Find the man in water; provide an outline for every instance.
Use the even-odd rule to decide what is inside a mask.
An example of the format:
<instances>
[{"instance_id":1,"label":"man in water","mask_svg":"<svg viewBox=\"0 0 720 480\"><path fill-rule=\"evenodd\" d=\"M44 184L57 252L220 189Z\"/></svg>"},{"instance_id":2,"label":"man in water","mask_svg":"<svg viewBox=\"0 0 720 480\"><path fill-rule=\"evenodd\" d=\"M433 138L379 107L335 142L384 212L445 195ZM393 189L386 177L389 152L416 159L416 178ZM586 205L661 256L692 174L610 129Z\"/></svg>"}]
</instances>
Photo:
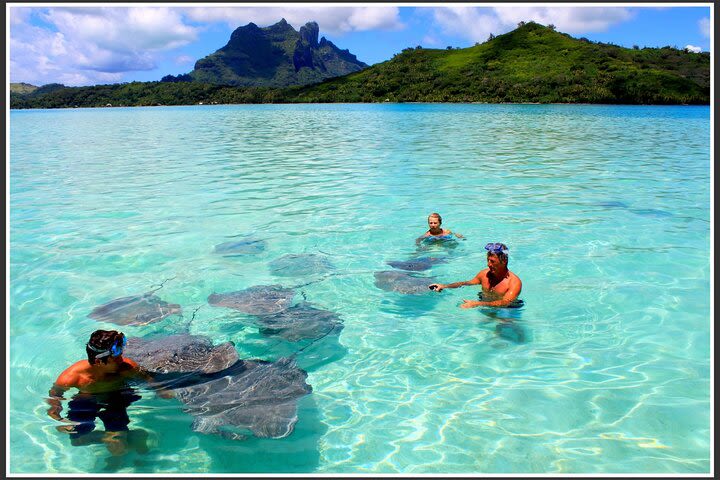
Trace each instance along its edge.
<instances>
[{"instance_id":1,"label":"man in water","mask_svg":"<svg viewBox=\"0 0 720 480\"><path fill-rule=\"evenodd\" d=\"M87 360L80 360L63 371L59 376L50 390L47 401L51 407L46 411L51 418L70 424L57 427L58 431L69 432L72 445L87 445L93 443L104 443L113 455L124 454L130 442L138 452L147 451L145 443L147 433L143 430L129 431L128 426L130 421L126 409L133 402L141 398L128 384L129 380L138 379L151 380L150 375L139 367L133 360L123 357L123 349L126 343L125 335L117 331L95 330L86 345ZM69 401L67 418L61 418L63 394L72 387L80 391ZM94 432L96 416L101 419L105 427L105 433ZM159 395L167 398L170 392L158 391Z\"/></svg>"},{"instance_id":2,"label":"man in water","mask_svg":"<svg viewBox=\"0 0 720 480\"><path fill-rule=\"evenodd\" d=\"M430 289L439 292L446 288L456 288L468 285L482 285L482 301L464 300L460 308L489 307L507 307L517 300L522 288L522 282L518 276L508 270L508 249L503 243L489 243L484 247L487 251L487 268L481 271L471 280L445 284L436 283L429 286Z\"/></svg>"},{"instance_id":3,"label":"man in water","mask_svg":"<svg viewBox=\"0 0 720 480\"><path fill-rule=\"evenodd\" d=\"M441 227L442 223L442 219L440 215L434 212L428 216L428 222L429 230L420 237L416 238L416 244L418 244L425 239L429 237L436 237L449 236L453 235L452 231L448 229L444 229ZM456 233L454 235L458 238L464 238L462 234Z\"/></svg>"}]
</instances>

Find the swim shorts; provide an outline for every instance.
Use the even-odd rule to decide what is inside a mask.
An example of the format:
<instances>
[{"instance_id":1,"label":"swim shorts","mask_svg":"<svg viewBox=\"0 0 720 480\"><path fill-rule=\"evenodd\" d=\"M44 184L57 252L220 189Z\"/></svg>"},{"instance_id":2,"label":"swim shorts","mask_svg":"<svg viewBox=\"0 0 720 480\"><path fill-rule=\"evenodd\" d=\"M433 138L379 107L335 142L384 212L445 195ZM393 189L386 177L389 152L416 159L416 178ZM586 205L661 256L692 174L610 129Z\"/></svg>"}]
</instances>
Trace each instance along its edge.
<instances>
[{"instance_id":1,"label":"swim shorts","mask_svg":"<svg viewBox=\"0 0 720 480\"><path fill-rule=\"evenodd\" d=\"M134 393L130 388L117 391L99 394L78 393L69 401L67 419L77 423L71 436L76 436L88 433L95 429L95 420L98 416L103 422L106 431L126 431L130 421L126 410L129 405L142 397Z\"/></svg>"}]
</instances>

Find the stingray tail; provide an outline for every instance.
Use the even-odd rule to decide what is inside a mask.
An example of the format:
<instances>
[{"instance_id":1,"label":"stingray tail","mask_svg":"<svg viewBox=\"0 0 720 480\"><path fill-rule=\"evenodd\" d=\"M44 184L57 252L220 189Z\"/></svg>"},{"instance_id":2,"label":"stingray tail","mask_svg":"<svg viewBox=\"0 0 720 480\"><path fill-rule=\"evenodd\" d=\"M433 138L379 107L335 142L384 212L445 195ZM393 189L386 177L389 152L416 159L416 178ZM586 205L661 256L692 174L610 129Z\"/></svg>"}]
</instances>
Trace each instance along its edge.
<instances>
[{"instance_id":1,"label":"stingray tail","mask_svg":"<svg viewBox=\"0 0 720 480\"><path fill-rule=\"evenodd\" d=\"M364 274L373 273L373 270L357 270L359 271L338 272L328 273L324 275L317 279L290 287L290 288L297 289L314 284L319 283L331 277L340 277L352 275L360 275Z\"/></svg>"},{"instance_id":2,"label":"stingray tail","mask_svg":"<svg viewBox=\"0 0 720 480\"><path fill-rule=\"evenodd\" d=\"M170 278L167 278L160 283L157 287L149 292L147 293L152 294L159 290L163 287L165 283L176 278L176 276L174 276ZM156 286L156 285L152 285L151 288Z\"/></svg>"},{"instance_id":3,"label":"stingray tail","mask_svg":"<svg viewBox=\"0 0 720 480\"><path fill-rule=\"evenodd\" d=\"M189 333L190 327L195 318L196 314L205 304L202 304L196 308L192 313L192 317L185 323L185 328ZM181 317L185 317L181 314L180 315Z\"/></svg>"},{"instance_id":4,"label":"stingray tail","mask_svg":"<svg viewBox=\"0 0 720 480\"><path fill-rule=\"evenodd\" d=\"M309 343L303 347L292 353L289 357L291 359L297 358L298 354L327 336L339 326L339 322L331 326L327 331L320 336L315 338Z\"/></svg>"}]
</instances>

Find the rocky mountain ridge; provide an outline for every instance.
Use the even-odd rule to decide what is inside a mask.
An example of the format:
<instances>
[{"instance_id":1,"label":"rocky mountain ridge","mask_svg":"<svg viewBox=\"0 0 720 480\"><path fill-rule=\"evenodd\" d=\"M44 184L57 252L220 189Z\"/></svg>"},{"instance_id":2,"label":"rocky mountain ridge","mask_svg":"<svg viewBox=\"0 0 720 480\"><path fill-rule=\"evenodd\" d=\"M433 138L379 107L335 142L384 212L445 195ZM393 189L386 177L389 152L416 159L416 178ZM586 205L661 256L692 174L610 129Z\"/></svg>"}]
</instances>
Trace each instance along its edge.
<instances>
[{"instance_id":1,"label":"rocky mountain ridge","mask_svg":"<svg viewBox=\"0 0 720 480\"><path fill-rule=\"evenodd\" d=\"M340 49L324 37L319 39L319 25L315 22L308 22L297 31L283 19L277 23L263 29L252 23L237 28L232 34L227 44L212 54L197 61L193 70L187 74L189 80L206 83L233 86L261 86L282 87L294 85L305 85L359 71L369 66L347 50Z\"/></svg>"}]
</instances>

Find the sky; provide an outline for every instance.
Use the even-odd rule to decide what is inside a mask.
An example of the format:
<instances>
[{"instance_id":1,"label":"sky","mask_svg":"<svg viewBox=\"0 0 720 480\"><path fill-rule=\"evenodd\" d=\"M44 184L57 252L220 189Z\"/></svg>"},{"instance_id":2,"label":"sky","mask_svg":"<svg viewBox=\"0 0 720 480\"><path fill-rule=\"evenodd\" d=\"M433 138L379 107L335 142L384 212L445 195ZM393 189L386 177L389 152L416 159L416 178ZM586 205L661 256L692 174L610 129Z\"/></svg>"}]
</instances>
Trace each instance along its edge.
<instances>
[{"instance_id":1,"label":"sky","mask_svg":"<svg viewBox=\"0 0 720 480\"><path fill-rule=\"evenodd\" d=\"M611 43L625 47L656 47L671 46L698 51L710 51L713 13L709 1L689 4L536 4L483 4L461 3L413 4L374 3L338 4L284 3L250 4L228 3L202 4L180 3L5 4L8 17L9 82L23 82L38 86L53 83L75 86L158 80L167 74L176 75L191 72L196 61L216 51L227 43L233 30L252 22L262 28L271 25L283 18L297 30L310 20L318 23L321 36L356 55L359 60L371 65L388 60L405 48L419 46L426 48L467 47L486 41L491 33L497 35L513 30L520 21L535 21L544 25L553 24L557 30L577 38L585 37L593 41Z\"/></svg>"}]
</instances>

